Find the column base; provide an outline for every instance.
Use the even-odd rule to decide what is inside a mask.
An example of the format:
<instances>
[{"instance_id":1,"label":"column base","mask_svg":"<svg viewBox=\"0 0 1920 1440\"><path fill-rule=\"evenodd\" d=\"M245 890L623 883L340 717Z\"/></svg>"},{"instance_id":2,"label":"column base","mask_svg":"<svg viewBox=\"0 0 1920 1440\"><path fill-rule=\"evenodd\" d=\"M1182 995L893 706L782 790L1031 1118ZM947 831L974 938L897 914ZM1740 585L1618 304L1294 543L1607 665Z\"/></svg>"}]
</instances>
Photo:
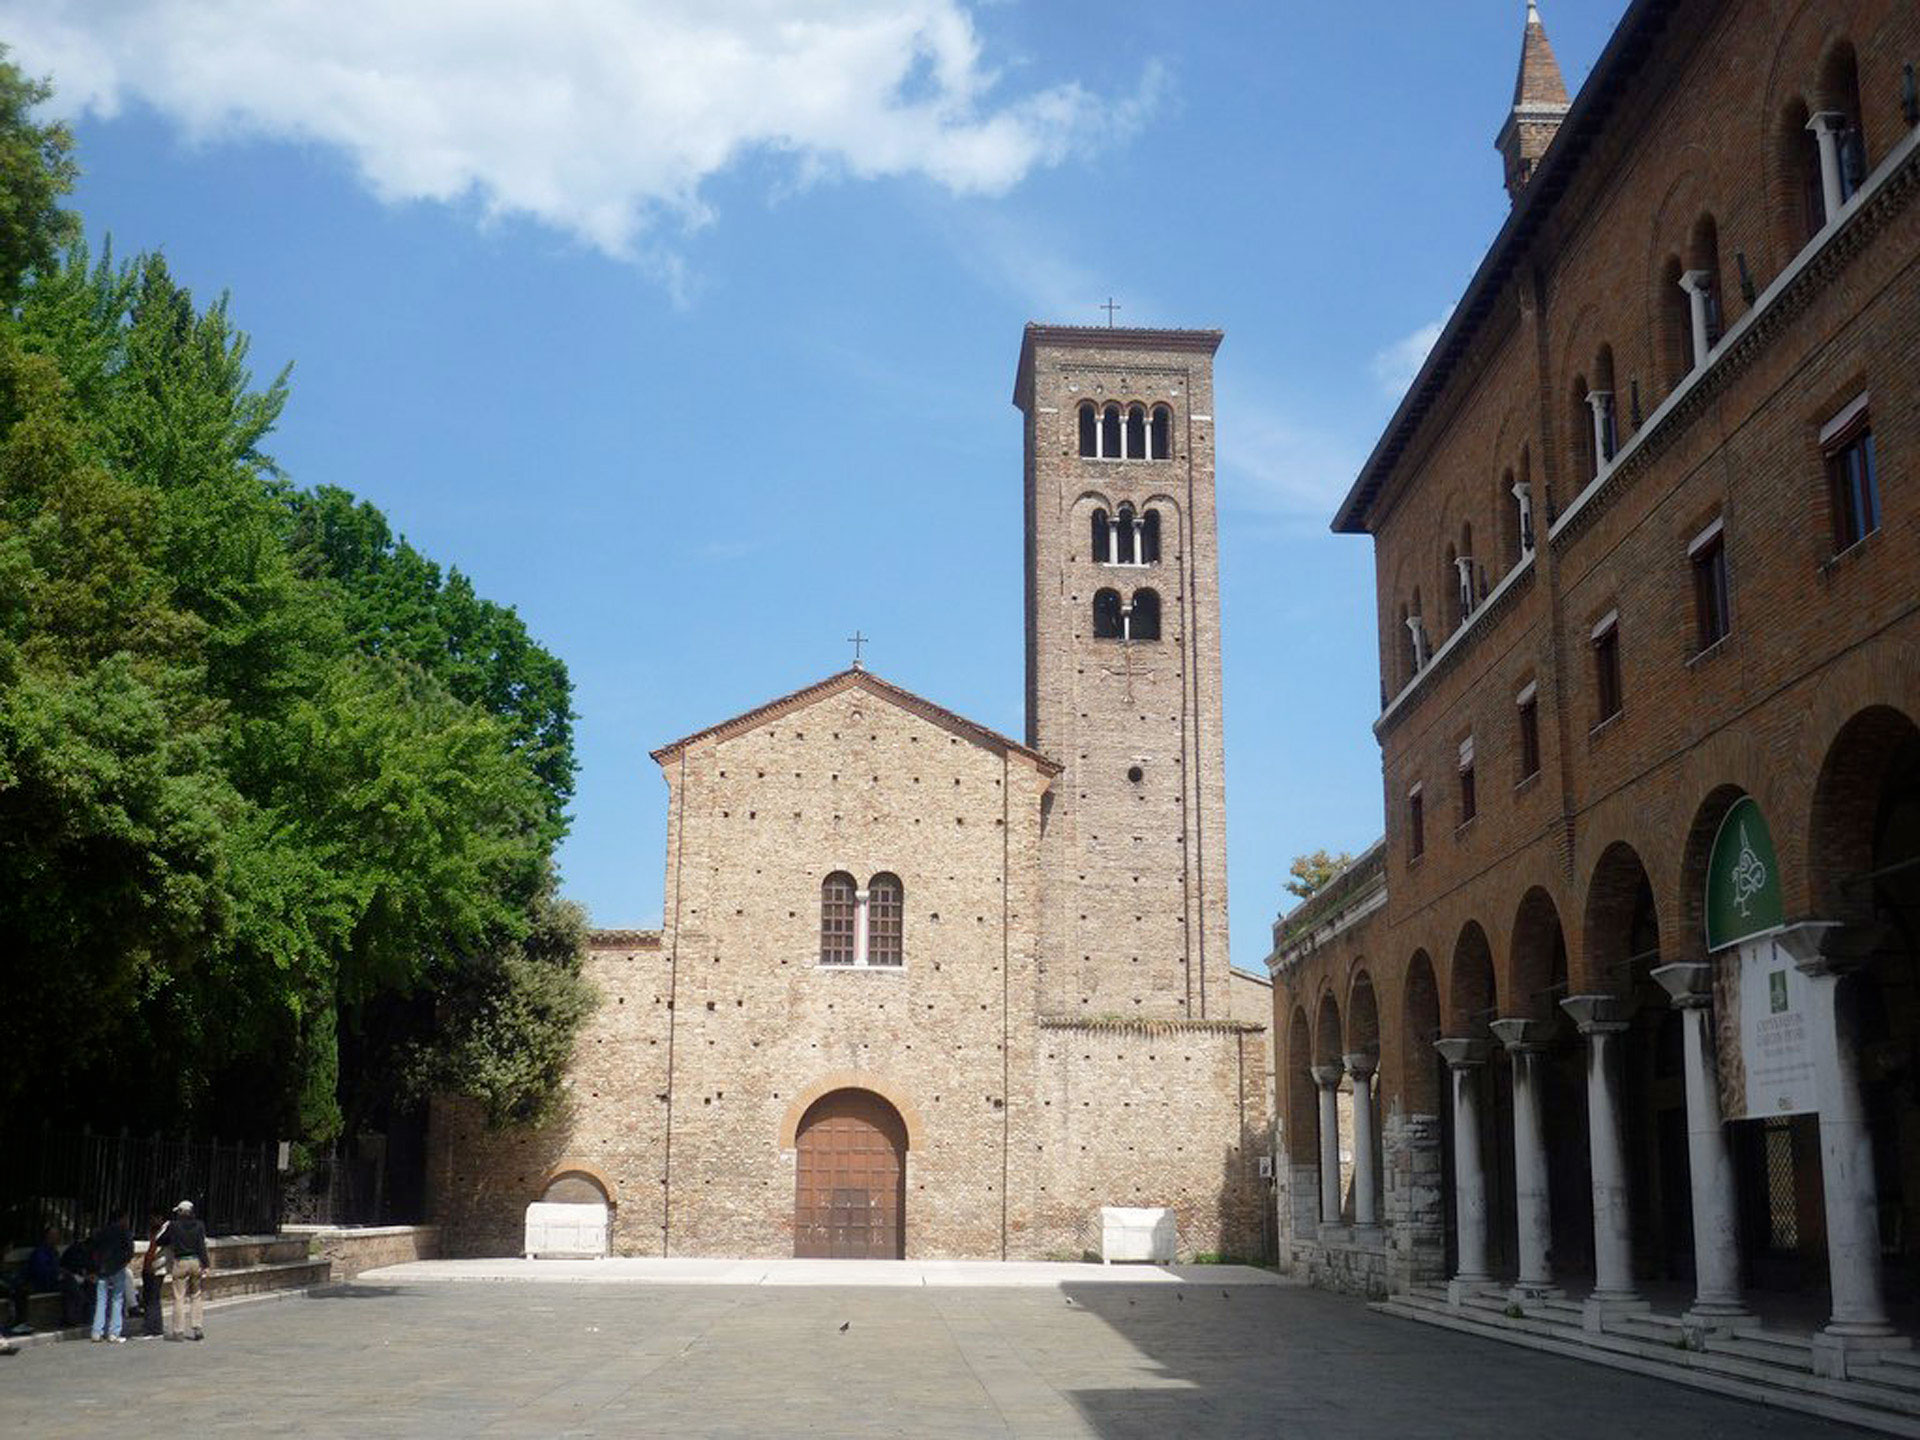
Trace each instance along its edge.
<instances>
[{"instance_id":1,"label":"column base","mask_svg":"<svg viewBox=\"0 0 1920 1440\"><path fill-rule=\"evenodd\" d=\"M1895 1333L1861 1334L1837 1332L1831 1326L1812 1336L1812 1367L1814 1375L1831 1379L1847 1379L1849 1357L1868 1359L1885 1353L1911 1350L1913 1343L1910 1337Z\"/></svg>"},{"instance_id":2,"label":"column base","mask_svg":"<svg viewBox=\"0 0 1920 1440\"><path fill-rule=\"evenodd\" d=\"M1604 1331L1609 1320L1647 1314L1651 1312L1651 1302L1630 1293L1591 1296L1581 1303L1582 1329L1592 1334Z\"/></svg>"},{"instance_id":3,"label":"column base","mask_svg":"<svg viewBox=\"0 0 1920 1440\"><path fill-rule=\"evenodd\" d=\"M1448 1305L1452 1309L1458 1310L1463 1307L1467 1297L1481 1293L1492 1285L1492 1277L1487 1275L1470 1276L1464 1275L1449 1279L1447 1286Z\"/></svg>"},{"instance_id":4,"label":"column base","mask_svg":"<svg viewBox=\"0 0 1920 1440\"><path fill-rule=\"evenodd\" d=\"M1757 1332L1762 1329L1761 1320L1738 1302L1699 1302L1681 1314L1680 1319L1687 1348L1694 1351L1704 1351L1709 1336Z\"/></svg>"},{"instance_id":5,"label":"column base","mask_svg":"<svg viewBox=\"0 0 1920 1440\"><path fill-rule=\"evenodd\" d=\"M1508 1299L1514 1304L1522 1306L1543 1301L1563 1299L1565 1294L1564 1289L1550 1282L1537 1283L1518 1281L1506 1291Z\"/></svg>"}]
</instances>

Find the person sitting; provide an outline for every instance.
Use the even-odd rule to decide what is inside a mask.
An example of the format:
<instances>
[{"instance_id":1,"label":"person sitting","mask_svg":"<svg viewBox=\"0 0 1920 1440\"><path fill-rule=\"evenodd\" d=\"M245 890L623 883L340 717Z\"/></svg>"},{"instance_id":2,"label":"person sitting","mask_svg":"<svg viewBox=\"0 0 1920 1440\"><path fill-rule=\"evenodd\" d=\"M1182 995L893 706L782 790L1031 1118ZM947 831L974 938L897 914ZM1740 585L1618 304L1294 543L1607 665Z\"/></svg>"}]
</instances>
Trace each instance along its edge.
<instances>
[{"instance_id":1,"label":"person sitting","mask_svg":"<svg viewBox=\"0 0 1920 1440\"><path fill-rule=\"evenodd\" d=\"M30 1296L37 1293L58 1293L61 1288L61 1272L59 1260L59 1231L50 1225L43 1233L41 1243L34 1247L21 1267L10 1278L7 1285L13 1308L13 1323L9 1333L17 1335L32 1334L32 1328L28 1320Z\"/></svg>"},{"instance_id":2,"label":"person sitting","mask_svg":"<svg viewBox=\"0 0 1920 1440\"><path fill-rule=\"evenodd\" d=\"M84 1325L87 1320L94 1276L94 1259L89 1245L77 1236L60 1255L58 1288L61 1296L62 1321L65 1326Z\"/></svg>"}]
</instances>

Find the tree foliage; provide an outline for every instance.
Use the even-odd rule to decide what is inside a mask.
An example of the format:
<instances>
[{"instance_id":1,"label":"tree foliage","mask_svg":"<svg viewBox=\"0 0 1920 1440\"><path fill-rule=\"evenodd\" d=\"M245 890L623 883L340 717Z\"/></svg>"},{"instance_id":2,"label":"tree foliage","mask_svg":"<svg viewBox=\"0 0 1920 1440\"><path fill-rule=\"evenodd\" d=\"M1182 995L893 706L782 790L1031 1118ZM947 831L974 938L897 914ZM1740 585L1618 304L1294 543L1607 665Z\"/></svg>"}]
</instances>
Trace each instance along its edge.
<instances>
[{"instance_id":1,"label":"tree foliage","mask_svg":"<svg viewBox=\"0 0 1920 1440\"><path fill-rule=\"evenodd\" d=\"M1290 879L1285 882L1285 888L1291 893L1304 899L1314 895L1351 862L1352 856L1345 852L1330 854L1325 848L1294 857L1289 869Z\"/></svg>"},{"instance_id":2,"label":"tree foliage","mask_svg":"<svg viewBox=\"0 0 1920 1440\"><path fill-rule=\"evenodd\" d=\"M46 91L0 68L0 602L0 942L18 1027L0 1083L0 1113L28 1104L50 1118L140 1124L190 1115L223 1129L327 1143L356 1122L341 1097L390 1095L407 1068L480 1093L501 1121L543 1113L580 1014L578 917L553 898L552 858L573 784L570 688L565 666L531 639L519 619L397 538L379 511L336 487L296 490L263 448L290 396L285 372L256 388L225 298L201 307L156 256L93 261L51 202L71 181L64 135L28 116ZM458 996L439 1019L417 996ZM14 173L31 156L39 178Z\"/></svg>"}]
</instances>

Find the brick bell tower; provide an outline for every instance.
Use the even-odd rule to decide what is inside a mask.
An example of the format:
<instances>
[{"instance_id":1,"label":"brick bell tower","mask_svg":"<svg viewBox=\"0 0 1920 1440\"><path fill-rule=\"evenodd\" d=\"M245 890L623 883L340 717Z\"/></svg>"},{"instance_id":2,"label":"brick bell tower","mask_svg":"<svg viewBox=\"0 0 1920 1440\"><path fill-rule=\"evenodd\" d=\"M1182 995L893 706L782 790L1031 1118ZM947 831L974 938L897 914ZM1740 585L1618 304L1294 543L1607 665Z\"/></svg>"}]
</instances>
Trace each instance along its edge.
<instances>
[{"instance_id":1,"label":"brick bell tower","mask_svg":"<svg viewBox=\"0 0 1920 1440\"><path fill-rule=\"evenodd\" d=\"M1066 767L1048 796L1042 840L1041 1011L1047 1015L1160 1019L1229 1017L1220 623L1215 506L1212 363L1222 332L1027 325L1013 399L1024 415L1027 742Z\"/></svg>"}]
</instances>

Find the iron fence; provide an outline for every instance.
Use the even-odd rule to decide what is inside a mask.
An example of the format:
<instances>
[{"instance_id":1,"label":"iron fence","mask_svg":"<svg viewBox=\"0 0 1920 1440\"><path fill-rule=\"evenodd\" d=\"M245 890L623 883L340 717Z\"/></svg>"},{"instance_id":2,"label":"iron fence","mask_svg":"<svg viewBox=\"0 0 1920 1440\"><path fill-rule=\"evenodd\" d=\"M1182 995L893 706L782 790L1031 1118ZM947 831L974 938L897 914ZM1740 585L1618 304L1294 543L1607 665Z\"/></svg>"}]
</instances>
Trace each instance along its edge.
<instances>
[{"instance_id":1,"label":"iron fence","mask_svg":"<svg viewBox=\"0 0 1920 1440\"><path fill-rule=\"evenodd\" d=\"M179 1200L191 1200L211 1235L275 1233L280 1226L282 1200L277 1142L229 1142L181 1138L39 1131L13 1135L4 1142L4 1165L0 1167L0 1221L15 1245L33 1243L46 1225L58 1226L67 1236L92 1234L119 1209L128 1212L137 1231L149 1210L170 1211Z\"/></svg>"}]
</instances>

